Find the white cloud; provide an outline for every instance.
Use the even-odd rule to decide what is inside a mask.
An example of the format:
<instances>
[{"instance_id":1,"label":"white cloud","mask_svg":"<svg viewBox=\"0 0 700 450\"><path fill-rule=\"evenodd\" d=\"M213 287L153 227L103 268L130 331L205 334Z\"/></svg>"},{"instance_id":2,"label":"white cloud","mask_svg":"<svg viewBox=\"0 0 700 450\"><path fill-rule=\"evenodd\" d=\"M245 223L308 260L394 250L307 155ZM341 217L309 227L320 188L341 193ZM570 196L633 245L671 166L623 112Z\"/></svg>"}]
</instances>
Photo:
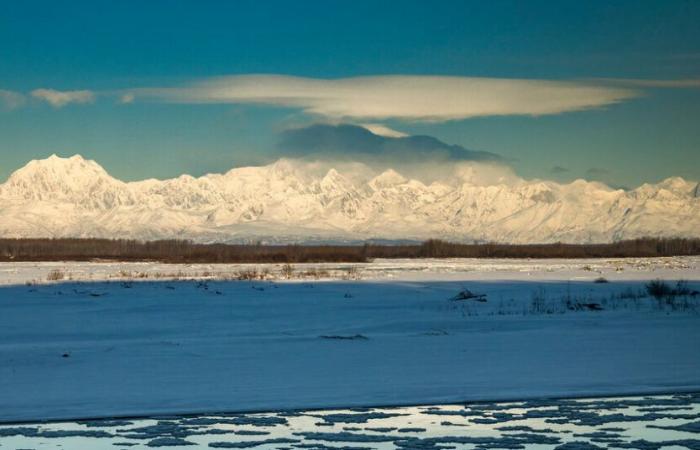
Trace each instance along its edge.
<instances>
[{"instance_id":1,"label":"white cloud","mask_svg":"<svg viewBox=\"0 0 700 450\"><path fill-rule=\"evenodd\" d=\"M23 95L19 93L13 91L0 89L0 109L11 110L21 106L25 103L25 99Z\"/></svg>"},{"instance_id":2,"label":"white cloud","mask_svg":"<svg viewBox=\"0 0 700 450\"><path fill-rule=\"evenodd\" d=\"M95 97L94 92L87 90L61 91L51 89L42 89L34 89L31 93L32 97L39 99L48 103L55 108L59 108L71 103L81 103L79 104L92 103Z\"/></svg>"},{"instance_id":3,"label":"white cloud","mask_svg":"<svg viewBox=\"0 0 700 450\"><path fill-rule=\"evenodd\" d=\"M370 124L361 124L361 126L376 135L386 137L391 137L396 138L409 136L408 134L395 130L384 125L380 124L368 123Z\"/></svg>"},{"instance_id":4,"label":"white cloud","mask_svg":"<svg viewBox=\"0 0 700 450\"><path fill-rule=\"evenodd\" d=\"M247 75L207 79L184 87L166 88L147 88L129 91L139 96L164 101L184 103L238 103L265 104L299 108L308 113L333 118L366 119L395 119L421 121L444 121L483 116L514 115L539 116L601 107L637 97L641 94L636 90L590 82L431 76L378 76L337 79L319 79L272 75Z\"/></svg>"}]
</instances>

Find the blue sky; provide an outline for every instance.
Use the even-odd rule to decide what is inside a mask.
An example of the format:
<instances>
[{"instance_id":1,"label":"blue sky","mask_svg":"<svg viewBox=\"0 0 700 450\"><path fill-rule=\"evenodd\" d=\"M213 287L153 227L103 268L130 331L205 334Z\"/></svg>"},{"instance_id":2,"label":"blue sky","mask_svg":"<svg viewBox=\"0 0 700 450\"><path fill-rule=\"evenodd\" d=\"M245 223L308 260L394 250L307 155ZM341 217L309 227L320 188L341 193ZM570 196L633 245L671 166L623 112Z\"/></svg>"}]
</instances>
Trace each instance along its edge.
<instances>
[{"instance_id":1,"label":"blue sky","mask_svg":"<svg viewBox=\"0 0 700 450\"><path fill-rule=\"evenodd\" d=\"M599 179L614 185L632 186L674 175L700 179L700 86L700 1L604 1L390 2L356 1L251 2L235 1L10 2L0 12L0 108L0 180L32 158L79 153L96 160L119 179L137 179L223 171L237 165L264 163L286 154L277 142L284 129L320 122L377 123L408 134L425 134L468 149L501 154L523 176L568 180L579 177ZM297 93L300 79L313 92L328 90L326 97L315 101L250 98L248 83L237 75L272 74L284 76L270 80L252 78L252 83L288 95ZM488 80L523 79L570 83L571 91L556 91L560 86L545 84L540 96L518 98L532 89L517 83L506 92ZM452 91L463 96L450 117L440 111ZM422 86L422 76L458 77L454 86L437 79ZM540 111L551 98L577 99ZM366 96L372 103L366 108L352 100ZM488 107L503 102L505 109L494 115ZM350 80L326 87L318 80ZM579 85L593 86L594 91L578 94ZM581 107L581 97L594 99L591 105ZM348 86L352 93L333 103ZM381 77L373 84L360 77ZM474 86L474 76L488 81ZM415 101L396 107L405 97Z\"/></svg>"}]
</instances>

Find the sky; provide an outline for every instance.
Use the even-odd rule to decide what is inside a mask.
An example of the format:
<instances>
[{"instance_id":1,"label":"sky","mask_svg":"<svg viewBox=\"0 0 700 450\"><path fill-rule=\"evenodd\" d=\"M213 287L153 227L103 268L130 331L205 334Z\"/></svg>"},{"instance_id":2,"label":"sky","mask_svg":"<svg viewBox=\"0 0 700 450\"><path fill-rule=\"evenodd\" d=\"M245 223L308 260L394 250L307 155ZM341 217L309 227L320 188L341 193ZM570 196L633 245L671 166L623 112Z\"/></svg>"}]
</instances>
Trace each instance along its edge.
<instances>
[{"instance_id":1,"label":"sky","mask_svg":"<svg viewBox=\"0 0 700 450\"><path fill-rule=\"evenodd\" d=\"M268 163L280 157L304 156L304 149L285 147L291 129L323 130L315 139L328 138L328 130L347 125L366 127L385 137L378 153L409 136L426 136L445 148L448 161L484 154L494 155L523 177L568 181L578 178L597 180L622 188L675 176L700 180L700 2L692 0L576 1L313 1L77 1L65 2L6 2L0 10L0 181L31 159L79 154L99 162L111 175L127 180L222 172L236 166ZM309 141L315 155L361 157L368 150L340 141L347 133L334 133L332 141ZM416 158L433 158L435 154L401 143L396 165L411 151Z\"/></svg>"}]
</instances>

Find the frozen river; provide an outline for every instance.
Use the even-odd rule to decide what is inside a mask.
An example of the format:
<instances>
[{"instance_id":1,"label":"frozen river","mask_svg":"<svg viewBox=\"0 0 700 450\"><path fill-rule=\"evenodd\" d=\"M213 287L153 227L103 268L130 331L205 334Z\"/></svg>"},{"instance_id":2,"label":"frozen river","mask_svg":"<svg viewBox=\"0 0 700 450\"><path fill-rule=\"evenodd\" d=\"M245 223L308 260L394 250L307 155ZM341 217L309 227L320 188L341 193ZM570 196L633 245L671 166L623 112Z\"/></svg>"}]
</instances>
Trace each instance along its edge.
<instances>
[{"instance_id":1,"label":"frozen river","mask_svg":"<svg viewBox=\"0 0 700 450\"><path fill-rule=\"evenodd\" d=\"M700 395L687 395L567 400L539 400L505 403L479 403L410 407L280 412L272 413L100 420L0 426L0 444L3 449L24 449L61 448L73 450L142 449L158 447L177 448L243 448L266 449L454 449L579 449L592 450L606 448L653 450L661 447L700 450Z\"/></svg>"}]
</instances>

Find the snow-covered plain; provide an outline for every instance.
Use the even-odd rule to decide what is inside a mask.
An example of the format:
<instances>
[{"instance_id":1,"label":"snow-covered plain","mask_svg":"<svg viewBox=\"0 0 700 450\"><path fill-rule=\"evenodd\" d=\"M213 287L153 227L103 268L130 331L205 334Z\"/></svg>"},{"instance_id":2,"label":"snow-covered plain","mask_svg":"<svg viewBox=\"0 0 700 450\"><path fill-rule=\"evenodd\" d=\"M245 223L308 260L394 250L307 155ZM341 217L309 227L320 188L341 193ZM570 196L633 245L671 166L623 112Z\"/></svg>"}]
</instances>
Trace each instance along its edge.
<instances>
[{"instance_id":1,"label":"snow-covered plain","mask_svg":"<svg viewBox=\"0 0 700 450\"><path fill-rule=\"evenodd\" d=\"M667 257L661 258L523 259L510 258L502 259L459 258L379 259L366 263L313 263L293 264L293 279L351 280L441 281L480 280L515 280L528 281L551 280L555 281L570 280L592 281L601 276L618 281L661 279L700 279L700 257ZM257 273L270 280L282 280L288 277L282 273L283 264L177 264L146 262L72 262L55 261L51 262L0 262L0 285L46 283L49 273L53 271L60 271L68 281L183 280L187 279L206 280L230 280Z\"/></svg>"},{"instance_id":2,"label":"snow-covered plain","mask_svg":"<svg viewBox=\"0 0 700 450\"><path fill-rule=\"evenodd\" d=\"M700 261L697 257L617 260L386 260L365 264L296 265L291 280L283 279L281 266L179 265L101 263L7 263L0 266L0 422L164 414L439 403L483 399L490 400L695 391L700 390L700 298L691 291L700 290ZM669 304L647 297L643 284L655 278L688 281L687 292ZM486 302L451 299L463 289L486 296ZM268 269L266 280L231 281L252 269L261 273ZM56 282L46 281L52 270L60 270L66 279ZM603 276L608 283L593 282Z\"/></svg>"}]
</instances>

